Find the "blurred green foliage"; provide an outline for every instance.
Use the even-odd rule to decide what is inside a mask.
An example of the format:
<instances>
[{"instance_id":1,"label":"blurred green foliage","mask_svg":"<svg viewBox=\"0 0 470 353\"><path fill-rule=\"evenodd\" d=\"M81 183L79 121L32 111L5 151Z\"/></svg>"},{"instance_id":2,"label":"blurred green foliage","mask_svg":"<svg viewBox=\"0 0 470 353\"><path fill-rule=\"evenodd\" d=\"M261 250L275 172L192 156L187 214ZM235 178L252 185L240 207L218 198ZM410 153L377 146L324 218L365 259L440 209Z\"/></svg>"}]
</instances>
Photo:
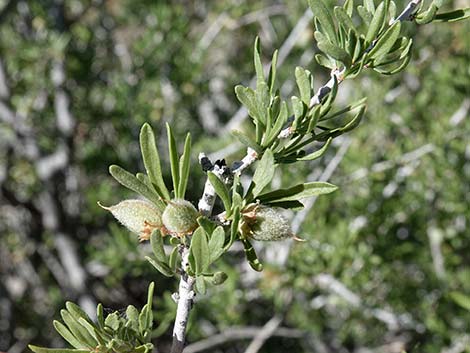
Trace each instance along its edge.
<instances>
[{"instance_id":1,"label":"blurred green foliage","mask_svg":"<svg viewBox=\"0 0 470 353\"><path fill-rule=\"evenodd\" d=\"M308 6L305 2L241 1L15 1L0 1L0 74L0 145L0 349L10 353L26 351L26 343L63 347L51 325L66 300L79 301L85 297L113 309L145 305L148 282L156 281L154 311L157 327L153 334L163 351L170 341L175 305L169 297L176 287L175 281L156 274L143 257L151 252L96 205L99 200L109 205L129 195L107 175L107 166L116 162L130 170L142 170L137 136L142 123L149 122L157 133L157 143L166 145L164 123L169 121L180 140L189 130L193 137L193 151L211 153L230 147L222 156L233 162L245 153L225 129L239 107L233 91L234 84L249 84L252 73L252 42L259 33L263 44L263 61L267 63L274 48L280 48ZM402 74L385 78L367 70L354 80L345 82L339 89L339 104L346 104L361 96L368 96L368 111L359 128L332 146L323 160L286 167L276 177L274 182L289 186L311 175L317 179L346 143L349 147L330 180L341 190L318 200L301 225L298 234L308 242L291 246L255 244L266 269L259 275L244 265L243 247L234 248L219 267L230 276L222 286L210 287L206 295L198 297L188 330L191 343L237 326L262 326L276 314L283 316L282 327L302 330L301 338L271 337L261 351L334 352L438 352L469 339L470 321L470 198L470 65L469 21L454 24L432 23L422 27L409 23L404 27L415 40L413 60ZM277 73L284 98L294 94L294 67L299 64L312 71L317 87L328 79L328 72L314 62L313 24L296 36L295 44ZM64 134L57 124L57 85L52 74L56 63L64 64L65 79L62 87L68 96L74 125L72 134ZM70 275L56 241L58 232L72 242L86 276L84 288L60 280ZM37 171L40 159L62 149L68 155L67 165L46 178ZM193 172L187 197L194 202L200 197L205 179L200 171ZM249 338L231 341L208 352L243 352ZM48 208L41 202L48 194L58 212L59 226L48 227ZM447 11L462 5L462 1L448 1ZM6 110L17 113L13 122L5 118ZM397 1L400 10L406 2Z\"/></svg>"}]
</instances>

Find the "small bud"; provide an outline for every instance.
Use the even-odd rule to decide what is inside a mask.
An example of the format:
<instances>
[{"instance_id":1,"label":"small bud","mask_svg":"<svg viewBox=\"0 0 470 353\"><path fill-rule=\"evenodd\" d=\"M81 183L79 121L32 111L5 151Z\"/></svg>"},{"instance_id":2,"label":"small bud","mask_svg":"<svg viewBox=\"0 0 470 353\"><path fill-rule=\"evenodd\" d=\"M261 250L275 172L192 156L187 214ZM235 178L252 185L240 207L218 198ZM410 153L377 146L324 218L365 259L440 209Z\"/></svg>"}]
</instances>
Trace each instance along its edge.
<instances>
[{"instance_id":1,"label":"small bud","mask_svg":"<svg viewBox=\"0 0 470 353\"><path fill-rule=\"evenodd\" d=\"M161 216L159 209L149 202L141 200L125 200L113 206L106 207L98 203L99 206L106 210L110 211L118 221L132 232L138 234L140 241L148 240L150 239L150 235L154 229L160 229L162 225Z\"/></svg>"},{"instance_id":2,"label":"small bud","mask_svg":"<svg viewBox=\"0 0 470 353\"><path fill-rule=\"evenodd\" d=\"M170 201L169 201L163 213L162 217L162 221L164 226L169 233L178 236L191 233L198 227L197 218L200 216L197 210L190 202L183 199L175 199Z\"/></svg>"},{"instance_id":3,"label":"small bud","mask_svg":"<svg viewBox=\"0 0 470 353\"><path fill-rule=\"evenodd\" d=\"M220 285L225 282L228 277L226 273L221 271L215 272L212 278L212 284L216 285Z\"/></svg>"},{"instance_id":4,"label":"small bud","mask_svg":"<svg viewBox=\"0 0 470 353\"><path fill-rule=\"evenodd\" d=\"M241 232L243 236L252 238L252 239L260 241L274 241L283 240L289 238L299 239L295 237L291 230L289 222L277 209L257 204L251 204L246 207L242 213L243 218L241 225Z\"/></svg>"}]
</instances>

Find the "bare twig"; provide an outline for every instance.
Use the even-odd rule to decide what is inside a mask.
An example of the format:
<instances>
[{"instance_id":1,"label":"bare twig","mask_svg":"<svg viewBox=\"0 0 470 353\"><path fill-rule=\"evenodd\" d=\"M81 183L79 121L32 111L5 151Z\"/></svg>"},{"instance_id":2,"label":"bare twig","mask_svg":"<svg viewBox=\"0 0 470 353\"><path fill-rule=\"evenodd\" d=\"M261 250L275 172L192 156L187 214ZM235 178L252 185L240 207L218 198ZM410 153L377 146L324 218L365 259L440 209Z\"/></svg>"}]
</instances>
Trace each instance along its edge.
<instances>
[{"instance_id":1,"label":"bare twig","mask_svg":"<svg viewBox=\"0 0 470 353\"><path fill-rule=\"evenodd\" d=\"M209 351L214 348L229 342L248 339L255 337L265 328L263 327L233 327L227 329L220 333L209 337L208 338L189 345L185 348L184 353L195 353L205 351ZM301 338L307 336L303 330L279 327L272 332L271 336L290 338Z\"/></svg>"},{"instance_id":2,"label":"bare twig","mask_svg":"<svg viewBox=\"0 0 470 353\"><path fill-rule=\"evenodd\" d=\"M267 322L254 338L245 351L245 353L257 353L261 348L267 339L273 335L275 331L280 325L282 322L282 317L278 315L275 315Z\"/></svg>"},{"instance_id":3,"label":"bare twig","mask_svg":"<svg viewBox=\"0 0 470 353\"><path fill-rule=\"evenodd\" d=\"M193 289L195 282L195 278L188 275L186 270L189 265L188 261L189 255L189 249L186 245L181 245L180 250L182 260L181 263L181 275L177 297L178 302L176 315L173 332L173 342L171 350L171 353L182 353L184 348L186 337L186 330L189 318L190 311L192 307L195 294Z\"/></svg>"}]
</instances>

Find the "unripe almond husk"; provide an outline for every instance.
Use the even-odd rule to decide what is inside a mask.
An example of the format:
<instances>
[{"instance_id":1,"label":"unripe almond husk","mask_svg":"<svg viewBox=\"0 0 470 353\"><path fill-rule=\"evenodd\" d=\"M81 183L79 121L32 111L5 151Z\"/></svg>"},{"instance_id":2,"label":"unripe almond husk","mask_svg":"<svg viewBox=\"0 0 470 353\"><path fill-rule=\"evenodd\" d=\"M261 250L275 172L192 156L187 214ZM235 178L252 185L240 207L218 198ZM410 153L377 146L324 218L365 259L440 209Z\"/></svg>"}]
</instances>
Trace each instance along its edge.
<instances>
[{"instance_id":1,"label":"unripe almond husk","mask_svg":"<svg viewBox=\"0 0 470 353\"><path fill-rule=\"evenodd\" d=\"M160 229L162 226L161 212L158 208L149 202L142 200L133 199L129 200L125 200L115 205L108 207L104 206L98 201L98 205L104 209L110 211L119 222L132 232L138 235L140 241L149 240L151 234L154 229Z\"/></svg>"},{"instance_id":2,"label":"unripe almond husk","mask_svg":"<svg viewBox=\"0 0 470 353\"><path fill-rule=\"evenodd\" d=\"M169 201L162 215L162 222L166 231L172 235L180 236L192 233L198 226L197 219L200 215L197 210L189 201L182 199L174 199Z\"/></svg>"},{"instance_id":3,"label":"unripe almond husk","mask_svg":"<svg viewBox=\"0 0 470 353\"><path fill-rule=\"evenodd\" d=\"M242 235L260 241L278 241L292 238L299 241L304 241L297 237L292 233L289 222L281 213L279 209L257 204L251 204L246 207L242 213L243 217L241 229Z\"/></svg>"}]
</instances>

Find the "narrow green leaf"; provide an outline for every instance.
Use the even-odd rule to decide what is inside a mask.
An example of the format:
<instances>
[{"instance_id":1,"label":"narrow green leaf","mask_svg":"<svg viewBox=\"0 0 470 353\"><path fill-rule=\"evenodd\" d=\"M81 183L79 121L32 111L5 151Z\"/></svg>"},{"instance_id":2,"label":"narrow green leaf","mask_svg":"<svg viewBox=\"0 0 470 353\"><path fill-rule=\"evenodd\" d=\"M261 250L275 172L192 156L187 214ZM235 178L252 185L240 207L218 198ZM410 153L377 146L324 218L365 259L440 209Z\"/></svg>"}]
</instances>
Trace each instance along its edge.
<instances>
[{"instance_id":1,"label":"narrow green leaf","mask_svg":"<svg viewBox=\"0 0 470 353\"><path fill-rule=\"evenodd\" d=\"M231 132L233 136L237 138L241 143L247 147L251 147L253 149L258 153L262 153L262 147L258 144L252 139L245 134L240 131L236 130L235 130Z\"/></svg>"},{"instance_id":2,"label":"narrow green leaf","mask_svg":"<svg viewBox=\"0 0 470 353\"><path fill-rule=\"evenodd\" d=\"M366 40L366 43L370 44L377 36L384 23L385 19L385 15L386 11L384 2L381 2L377 8L377 9L374 14L367 32L365 40Z\"/></svg>"},{"instance_id":3,"label":"narrow green leaf","mask_svg":"<svg viewBox=\"0 0 470 353\"><path fill-rule=\"evenodd\" d=\"M178 247L174 247L171 252L169 258L169 265L170 269L174 272L176 272L177 266L177 261L179 253L178 251Z\"/></svg>"},{"instance_id":4,"label":"narrow green leaf","mask_svg":"<svg viewBox=\"0 0 470 353\"><path fill-rule=\"evenodd\" d=\"M258 164L252 179L252 195L255 199L262 191L266 186L270 184L274 176L275 168L275 163L273 154L271 150L267 149L264 153L261 159Z\"/></svg>"},{"instance_id":5,"label":"narrow green leaf","mask_svg":"<svg viewBox=\"0 0 470 353\"><path fill-rule=\"evenodd\" d=\"M248 87L241 86L240 84L235 87L235 92L238 99L243 105L247 108L249 116L250 116L256 121L260 121L264 128L264 125L260 119L262 119L260 110L256 99L256 95L254 90Z\"/></svg>"},{"instance_id":6,"label":"narrow green leaf","mask_svg":"<svg viewBox=\"0 0 470 353\"><path fill-rule=\"evenodd\" d=\"M326 151L328 148L332 140L332 138L329 138L326 142L322 147L322 148L301 158L297 159L300 161L308 161L317 159L323 156Z\"/></svg>"},{"instance_id":7,"label":"narrow green leaf","mask_svg":"<svg viewBox=\"0 0 470 353\"><path fill-rule=\"evenodd\" d=\"M254 62L257 80L257 89L261 83L266 83L265 81L264 70L263 66L261 62L260 53L260 42L259 37L256 37L254 47Z\"/></svg>"},{"instance_id":8,"label":"narrow green leaf","mask_svg":"<svg viewBox=\"0 0 470 353\"><path fill-rule=\"evenodd\" d=\"M346 0L343 5L343 7L347 15L350 17L352 16L354 7L354 0Z\"/></svg>"},{"instance_id":9,"label":"narrow green leaf","mask_svg":"<svg viewBox=\"0 0 470 353\"><path fill-rule=\"evenodd\" d=\"M162 172L159 155L155 140L155 137L152 129L148 123L145 123L142 127L140 133L140 143L141 151L145 168L149 177L157 192L161 198L169 200L170 199L170 195L166 186L164 182Z\"/></svg>"},{"instance_id":10,"label":"narrow green leaf","mask_svg":"<svg viewBox=\"0 0 470 353\"><path fill-rule=\"evenodd\" d=\"M84 348L86 348L86 345L80 342L70 331L65 325L60 322L54 319L53 324L53 325L57 332L71 345L75 348L79 349Z\"/></svg>"},{"instance_id":11,"label":"narrow green leaf","mask_svg":"<svg viewBox=\"0 0 470 353\"><path fill-rule=\"evenodd\" d=\"M326 116L321 118L320 121L330 120L350 111L358 108L366 103L367 97L364 97L359 100L349 105L344 108L337 111L333 113L331 113Z\"/></svg>"},{"instance_id":12,"label":"narrow green leaf","mask_svg":"<svg viewBox=\"0 0 470 353\"><path fill-rule=\"evenodd\" d=\"M315 17L320 23L324 33L332 43L337 43L336 29L334 24L333 17L329 9L322 0L309 0L308 2L311 9Z\"/></svg>"},{"instance_id":13,"label":"narrow green leaf","mask_svg":"<svg viewBox=\"0 0 470 353\"><path fill-rule=\"evenodd\" d=\"M304 114L304 105L302 102L302 100L295 96L292 96L291 99L291 103L293 110L294 115L296 120L298 120L302 118Z\"/></svg>"},{"instance_id":14,"label":"narrow green leaf","mask_svg":"<svg viewBox=\"0 0 470 353\"><path fill-rule=\"evenodd\" d=\"M221 199L225 209L228 213L231 209L231 201L228 188L226 186L214 173L209 171L207 174L208 178L215 190L217 194Z\"/></svg>"},{"instance_id":15,"label":"narrow green leaf","mask_svg":"<svg viewBox=\"0 0 470 353\"><path fill-rule=\"evenodd\" d=\"M417 24L425 24L429 23L433 21L439 8L438 6L437 6L433 3L427 10L418 14L415 20Z\"/></svg>"},{"instance_id":16,"label":"narrow green leaf","mask_svg":"<svg viewBox=\"0 0 470 353\"><path fill-rule=\"evenodd\" d=\"M383 56L387 54L393 46L399 37L400 34L401 24L400 22L397 22L391 26L380 38L377 42L373 49L368 53L368 58L373 59L379 59Z\"/></svg>"},{"instance_id":17,"label":"narrow green leaf","mask_svg":"<svg viewBox=\"0 0 470 353\"><path fill-rule=\"evenodd\" d=\"M244 251L247 259L250 265L254 270L259 272L263 270L263 266L260 262L252 245L248 239L245 238L241 240L244 246Z\"/></svg>"},{"instance_id":18,"label":"narrow green leaf","mask_svg":"<svg viewBox=\"0 0 470 353\"><path fill-rule=\"evenodd\" d=\"M199 293L203 295L206 293L206 285L205 280L203 276L200 276L196 277L196 288L198 292Z\"/></svg>"},{"instance_id":19,"label":"narrow green leaf","mask_svg":"<svg viewBox=\"0 0 470 353\"><path fill-rule=\"evenodd\" d=\"M229 243L225 246L224 251L226 251L231 247L233 243L236 239L238 234L238 228L240 220L241 215L240 214L240 210L239 206L238 206L234 208L233 217L230 229L230 238Z\"/></svg>"},{"instance_id":20,"label":"narrow green leaf","mask_svg":"<svg viewBox=\"0 0 470 353\"><path fill-rule=\"evenodd\" d=\"M100 328L104 328L104 313L103 306L100 302L97 306L97 321Z\"/></svg>"},{"instance_id":21,"label":"narrow green leaf","mask_svg":"<svg viewBox=\"0 0 470 353\"><path fill-rule=\"evenodd\" d=\"M133 323L134 326L132 327L138 328L139 311L137 310L135 306L131 305L129 305L126 310L126 316L129 321Z\"/></svg>"},{"instance_id":22,"label":"narrow green leaf","mask_svg":"<svg viewBox=\"0 0 470 353\"><path fill-rule=\"evenodd\" d=\"M86 313L77 305L69 301L68 300L65 304L66 308L73 317L77 320L80 318L83 318L90 323L92 323L92 321Z\"/></svg>"},{"instance_id":23,"label":"narrow green leaf","mask_svg":"<svg viewBox=\"0 0 470 353\"><path fill-rule=\"evenodd\" d=\"M189 176L190 166L191 144L191 137L189 133L188 133L185 140L184 149L183 153L180 160L179 170L180 178L178 188L178 190L180 197L184 198L188 182Z\"/></svg>"},{"instance_id":24,"label":"narrow green leaf","mask_svg":"<svg viewBox=\"0 0 470 353\"><path fill-rule=\"evenodd\" d=\"M370 25L373 15L368 11L367 11L365 7L361 5L360 4L357 8L357 10L365 25L366 26L368 27Z\"/></svg>"},{"instance_id":25,"label":"narrow green leaf","mask_svg":"<svg viewBox=\"0 0 470 353\"><path fill-rule=\"evenodd\" d=\"M317 45L320 50L331 57L343 63L346 67L350 67L351 65L352 59L348 52L346 51L342 48L330 42L325 41L323 42L318 42Z\"/></svg>"},{"instance_id":26,"label":"narrow green leaf","mask_svg":"<svg viewBox=\"0 0 470 353\"><path fill-rule=\"evenodd\" d=\"M363 2L366 9L369 13L373 14L375 11L375 7L374 0L364 0Z\"/></svg>"},{"instance_id":27,"label":"narrow green leaf","mask_svg":"<svg viewBox=\"0 0 470 353\"><path fill-rule=\"evenodd\" d=\"M97 334L96 333L97 329L96 329L95 325L85 319L86 318L81 317L78 319L78 323L81 325L87 330L90 335L96 342L97 345L99 343L99 339Z\"/></svg>"},{"instance_id":28,"label":"narrow green leaf","mask_svg":"<svg viewBox=\"0 0 470 353\"><path fill-rule=\"evenodd\" d=\"M184 198L184 196L180 195L178 188L180 178L179 171L179 165L177 148L175 139L170 126L167 122L166 126L167 130L168 142L168 147L170 159L171 167L171 171L173 184L173 188L176 198Z\"/></svg>"},{"instance_id":29,"label":"narrow green leaf","mask_svg":"<svg viewBox=\"0 0 470 353\"><path fill-rule=\"evenodd\" d=\"M447 12L436 14L433 20L435 22L454 22L470 18L470 8L463 8L465 9L460 9L453 11Z\"/></svg>"},{"instance_id":30,"label":"narrow green leaf","mask_svg":"<svg viewBox=\"0 0 470 353\"><path fill-rule=\"evenodd\" d=\"M152 249L154 255L156 260L159 262L165 263L167 262L167 258L164 249L163 237L160 231L161 230L155 229L151 234L150 241Z\"/></svg>"},{"instance_id":31,"label":"narrow green leaf","mask_svg":"<svg viewBox=\"0 0 470 353\"><path fill-rule=\"evenodd\" d=\"M147 304L145 304L141 311L139 315L138 322L139 330L141 334L145 334L145 332L149 330L151 327L152 322L149 322L149 308Z\"/></svg>"},{"instance_id":32,"label":"narrow green leaf","mask_svg":"<svg viewBox=\"0 0 470 353\"><path fill-rule=\"evenodd\" d=\"M334 60L329 58L326 55L322 54L315 54L315 59L318 64L327 68L332 69L336 68L336 64Z\"/></svg>"},{"instance_id":33,"label":"narrow green leaf","mask_svg":"<svg viewBox=\"0 0 470 353\"><path fill-rule=\"evenodd\" d=\"M278 116L277 115L276 119L275 123L270 132L266 140L265 147L269 148L273 145L278 138L278 136L281 131L283 127L286 123L288 118L288 111L286 102L282 101L281 106Z\"/></svg>"},{"instance_id":34,"label":"narrow green leaf","mask_svg":"<svg viewBox=\"0 0 470 353\"><path fill-rule=\"evenodd\" d=\"M296 82L299 89L300 95L301 100L307 105L309 104L311 96L311 89L312 91L311 82L311 75L309 71L304 69L301 67L296 67L295 72Z\"/></svg>"},{"instance_id":35,"label":"narrow green leaf","mask_svg":"<svg viewBox=\"0 0 470 353\"><path fill-rule=\"evenodd\" d=\"M173 272L166 262L161 262L152 258L148 256L144 256L147 260L149 262L162 274L167 277L171 277L175 274Z\"/></svg>"},{"instance_id":36,"label":"narrow green leaf","mask_svg":"<svg viewBox=\"0 0 470 353\"><path fill-rule=\"evenodd\" d=\"M270 70L269 72L268 81L268 85L271 95L274 91L275 85L276 75L278 56L278 50L275 50L272 57Z\"/></svg>"},{"instance_id":37,"label":"narrow green leaf","mask_svg":"<svg viewBox=\"0 0 470 353\"><path fill-rule=\"evenodd\" d=\"M352 21L351 16L347 14L347 13L343 7L335 6L334 11L335 16L338 22L344 29L347 33L350 30L356 32L356 29Z\"/></svg>"},{"instance_id":38,"label":"narrow green leaf","mask_svg":"<svg viewBox=\"0 0 470 353\"><path fill-rule=\"evenodd\" d=\"M208 243L206 234L203 229L199 227L193 234L190 247L190 251L193 256L195 263L195 274L200 275L207 270L210 264L210 256Z\"/></svg>"},{"instance_id":39,"label":"narrow green leaf","mask_svg":"<svg viewBox=\"0 0 470 353\"><path fill-rule=\"evenodd\" d=\"M45 348L32 345L28 345L28 348L32 350L33 352L38 353L90 353L90 349L75 349L55 348Z\"/></svg>"},{"instance_id":40,"label":"narrow green leaf","mask_svg":"<svg viewBox=\"0 0 470 353\"><path fill-rule=\"evenodd\" d=\"M326 182L310 182L303 184L299 184L293 187L286 189L281 189L264 194L259 196L258 199L262 202L260 203L270 202L293 201L297 201L301 199L314 196L323 194L327 194L337 190L337 186Z\"/></svg>"},{"instance_id":41,"label":"narrow green leaf","mask_svg":"<svg viewBox=\"0 0 470 353\"><path fill-rule=\"evenodd\" d=\"M161 201L158 195L146 185L140 181L132 174L128 172L122 168L116 165L110 165L109 170L110 174L122 185L131 190L141 195L157 205L162 202Z\"/></svg>"},{"instance_id":42,"label":"narrow green leaf","mask_svg":"<svg viewBox=\"0 0 470 353\"><path fill-rule=\"evenodd\" d=\"M97 343L93 336L91 336L85 328L75 319L73 317L67 310L61 310L60 312L63 320L72 334L85 346L91 348L96 347Z\"/></svg>"},{"instance_id":43,"label":"narrow green leaf","mask_svg":"<svg viewBox=\"0 0 470 353\"><path fill-rule=\"evenodd\" d=\"M212 233L216 227L216 224L211 221L206 217L204 216L199 216L197 220L198 224L204 229L207 234L212 234Z\"/></svg>"},{"instance_id":44,"label":"narrow green leaf","mask_svg":"<svg viewBox=\"0 0 470 353\"><path fill-rule=\"evenodd\" d=\"M450 298L458 305L463 308L469 311L470 311L470 296L464 294L464 293L456 291L453 291L449 293Z\"/></svg>"},{"instance_id":45,"label":"narrow green leaf","mask_svg":"<svg viewBox=\"0 0 470 353\"><path fill-rule=\"evenodd\" d=\"M212 263L216 260L224 253L225 233L225 232L222 226L218 226L212 234L211 236L208 244L210 256L210 263Z\"/></svg>"},{"instance_id":46,"label":"narrow green leaf","mask_svg":"<svg viewBox=\"0 0 470 353\"><path fill-rule=\"evenodd\" d=\"M153 307L153 297L155 286L155 282L152 281L149 285L148 289L147 298L147 304L149 312L148 317L149 323L149 327L151 327L153 318L152 305Z\"/></svg>"}]
</instances>

